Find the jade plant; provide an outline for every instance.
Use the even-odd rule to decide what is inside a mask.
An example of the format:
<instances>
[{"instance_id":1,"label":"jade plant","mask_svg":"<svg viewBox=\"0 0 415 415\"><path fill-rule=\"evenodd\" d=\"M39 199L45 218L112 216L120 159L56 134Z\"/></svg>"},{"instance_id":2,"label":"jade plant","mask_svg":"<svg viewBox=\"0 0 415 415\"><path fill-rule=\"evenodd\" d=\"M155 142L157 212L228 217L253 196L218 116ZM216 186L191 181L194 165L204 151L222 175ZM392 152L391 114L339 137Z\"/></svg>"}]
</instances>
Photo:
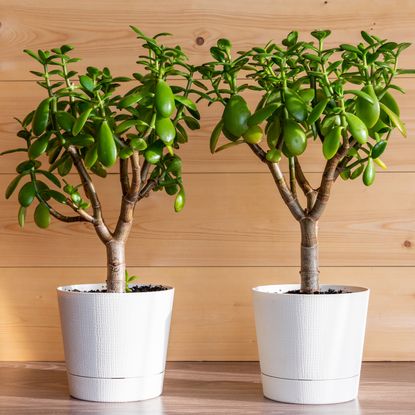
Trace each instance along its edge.
<instances>
[{"instance_id":1,"label":"jade plant","mask_svg":"<svg viewBox=\"0 0 415 415\"><path fill-rule=\"evenodd\" d=\"M174 208L178 213L183 207L186 199L181 173L183 163L175 151L188 140L188 131L199 128L199 113L195 104L189 97L193 83L194 67L186 62L187 58L179 46L169 48L159 43L158 38L169 34L161 33L150 38L144 35L139 29L131 27L142 42L145 53L138 59L139 70L132 74L133 78L113 76L108 68L87 67L86 73L80 75L70 67L80 59L71 56L72 46L66 45L49 50L24 51L40 64L41 71L31 71L38 79L37 84L45 90L46 96L37 107L21 120L17 120L21 127L17 135L22 142L21 146L3 153L23 152L27 158L16 166L17 175L6 189L6 198L10 197L19 185L18 200L20 207L18 214L19 225L23 227L27 212L33 208L35 223L41 228L48 228L52 218L65 222L87 222L93 226L98 237L106 245L107 259L107 292L125 292L127 275L125 265L125 245L132 227L134 211L137 203L154 191L162 190L175 197ZM99 195L94 184L97 177L105 178L108 172L119 174L121 192L120 211L114 230L105 223ZM127 93L120 93L120 86L131 84ZM175 79L174 85L169 85L171 79Z\"/></svg>"},{"instance_id":2,"label":"jade plant","mask_svg":"<svg viewBox=\"0 0 415 415\"><path fill-rule=\"evenodd\" d=\"M406 132L394 94L405 92L393 82L397 76L415 71L398 69L398 57L411 44L391 42L361 31L362 41L356 45L342 44L338 47L324 48L324 41L330 34L329 29L311 32L314 41L299 41L298 33L293 31L283 40L281 46L271 41L263 47L255 47L232 58L230 41L222 38L210 50L213 60L200 66L198 70L211 86L202 96L209 104L218 103L224 107L223 115L213 130L210 140L210 149L213 153L242 144L246 145L270 170L282 199L301 227L301 293L319 293L319 268L317 231L318 223L328 202L333 184L340 177L344 180L354 180L360 176L367 187L375 181L376 166L386 170L386 165L380 158L389 144L391 133L396 128L405 137ZM320 184L315 188L306 177L302 164L310 139L320 143L324 166ZM252 113L244 97L249 90L256 91L257 104ZM304 193L304 204L299 197L297 187ZM285 161L288 173L284 175L282 165ZM218 147L221 135L227 141ZM245 78L249 80L243 83L239 80Z\"/></svg>"}]
</instances>

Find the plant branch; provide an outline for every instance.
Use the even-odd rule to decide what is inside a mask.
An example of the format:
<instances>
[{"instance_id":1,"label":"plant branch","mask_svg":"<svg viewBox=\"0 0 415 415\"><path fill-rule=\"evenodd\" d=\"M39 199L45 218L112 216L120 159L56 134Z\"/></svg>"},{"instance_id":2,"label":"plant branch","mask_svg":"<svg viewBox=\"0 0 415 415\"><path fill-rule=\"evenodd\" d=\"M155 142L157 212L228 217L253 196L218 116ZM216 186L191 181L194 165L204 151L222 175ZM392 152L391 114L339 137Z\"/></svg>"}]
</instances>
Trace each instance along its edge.
<instances>
[{"instance_id":1,"label":"plant branch","mask_svg":"<svg viewBox=\"0 0 415 415\"><path fill-rule=\"evenodd\" d=\"M105 243L109 242L112 238L111 233L103 220L101 206L100 202L91 178L88 173L82 160L77 150L74 146L70 145L67 150L71 156L80 177L88 198L91 202L91 205L93 210L94 226L98 236Z\"/></svg>"},{"instance_id":2,"label":"plant branch","mask_svg":"<svg viewBox=\"0 0 415 415\"><path fill-rule=\"evenodd\" d=\"M294 158L293 157L289 157L288 159L289 165L289 170L290 186L291 194L292 192L294 198L297 199L298 199L297 195L296 186L295 166Z\"/></svg>"},{"instance_id":3,"label":"plant branch","mask_svg":"<svg viewBox=\"0 0 415 415\"><path fill-rule=\"evenodd\" d=\"M94 218L89 213L82 209L78 207L74 204L70 198L67 198L66 200L66 204L73 210L77 213L88 222L90 223L94 223Z\"/></svg>"},{"instance_id":4,"label":"plant branch","mask_svg":"<svg viewBox=\"0 0 415 415\"><path fill-rule=\"evenodd\" d=\"M139 161L139 153L135 150L133 154L130 158L132 169L132 180L127 193L124 194L122 199L120 213L114 233L114 238L117 240L125 243L127 239L132 226L134 210L136 204L138 200L141 181L141 171Z\"/></svg>"},{"instance_id":5,"label":"plant branch","mask_svg":"<svg viewBox=\"0 0 415 415\"><path fill-rule=\"evenodd\" d=\"M296 220L299 221L305 217L305 213L298 201L293 195L288 186L286 182L283 174L280 168L278 163L274 163L266 161L266 155L263 149L259 145L253 144L249 144L249 146L254 153L262 162L266 163L272 175L283 200Z\"/></svg>"},{"instance_id":6,"label":"plant branch","mask_svg":"<svg viewBox=\"0 0 415 415\"><path fill-rule=\"evenodd\" d=\"M130 158L131 162L132 174L132 180L128 195L130 199L133 199L137 197L141 184L141 171L139 157L139 153L135 150L133 154Z\"/></svg>"},{"instance_id":7,"label":"plant branch","mask_svg":"<svg viewBox=\"0 0 415 415\"><path fill-rule=\"evenodd\" d=\"M140 191L146 182L150 170L150 166L151 166L149 162L146 161L148 160L144 160L141 170L141 174L140 178L141 180Z\"/></svg>"},{"instance_id":8,"label":"plant branch","mask_svg":"<svg viewBox=\"0 0 415 415\"><path fill-rule=\"evenodd\" d=\"M348 142L345 142L341 147L335 156L331 159L327 161L323 174L321 184L318 191L316 200L312 209L309 216L314 220L317 221L321 216L329 199L332 185L337 177L336 171L338 166L340 162L346 155L349 149Z\"/></svg>"},{"instance_id":9,"label":"plant branch","mask_svg":"<svg viewBox=\"0 0 415 415\"><path fill-rule=\"evenodd\" d=\"M81 216L70 216L64 215L59 212L48 203L41 195L37 186L36 178L34 173L32 171L31 176L31 177L35 191L37 200L41 203L47 207L50 213L54 218L63 222L71 223L74 222L81 222L88 221L85 217Z\"/></svg>"},{"instance_id":10,"label":"plant branch","mask_svg":"<svg viewBox=\"0 0 415 415\"><path fill-rule=\"evenodd\" d=\"M347 166L347 163L351 161L353 158L353 156L349 156L345 155L345 156L339 163L336 169L335 175L335 179L336 181L341 172L345 169L349 169L352 165ZM357 140L352 139L349 144L349 148L354 148L358 149L361 145L355 141Z\"/></svg>"},{"instance_id":11,"label":"plant branch","mask_svg":"<svg viewBox=\"0 0 415 415\"><path fill-rule=\"evenodd\" d=\"M158 181L155 179L149 179L145 185L142 188L139 193L138 200L140 200L148 196L151 191L158 185Z\"/></svg>"},{"instance_id":12,"label":"plant branch","mask_svg":"<svg viewBox=\"0 0 415 415\"><path fill-rule=\"evenodd\" d=\"M129 180L128 163L128 159L121 159L120 157L119 163L120 175L120 179L122 191L123 196L126 195L129 190L130 186Z\"/></svg>"},{"instance_id":13,"label":"plant branch","mask_svg":"<svg viewBox=\"0 0 415 415\"><path fill-rule=\"evenodd\" d=\"M310 212L312 209L316 200L317 192L310 184L305 175L303 171L300 163L297 157L295 157L295 173L296 179L305 196L307 200L307 212Z\"/></svg>"}]
</instances>

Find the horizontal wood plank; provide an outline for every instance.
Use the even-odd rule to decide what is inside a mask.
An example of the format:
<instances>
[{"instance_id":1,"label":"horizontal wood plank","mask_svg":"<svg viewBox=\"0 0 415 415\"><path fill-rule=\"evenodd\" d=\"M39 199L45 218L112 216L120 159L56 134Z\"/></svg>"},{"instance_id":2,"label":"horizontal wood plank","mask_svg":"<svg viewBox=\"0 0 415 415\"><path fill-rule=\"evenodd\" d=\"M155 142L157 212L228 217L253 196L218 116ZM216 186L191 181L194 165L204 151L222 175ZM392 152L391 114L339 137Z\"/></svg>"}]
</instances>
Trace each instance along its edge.
<instances>
[{"instance_id":1,"label":"horizontal wood plank","mask_svg":"<svg viewBox=\"0 0 415 415\"><path fill-rule=\"evenodd\" d=\"M247 146L243 145L211 155L209 151L209 138L212 130L220 118L223 107L219 104L208 108L203 102L200 106L201 112L201 130L190 132L190 138L189 143L183 146L178 152L183 159L185 172L265 172L266 168L252 153ZM9 149L21 146L24 141L16 136L19 126L13 117L22 118L33 109L44 96L44 91L32 82L8 82L1 83L0 100L5 103L0 114L0 152ZM415 165L415 98L415 84L412 78L403 78L398 83L408 91L405 95L395 94L400 103L402 112L401 117L407 125L408 131L408 139L404 139L396 130L391 137L390 143L382 159L388 166L388 171L415 171ZM306 153L301 159L306 172L322 172L325 164L320 142L309 140L309 148ZM1 157L0 173L13 173L19 161L23 161L25 153L16 153ZM254 109L258 101L258 93L250 91L246 93L250 109ZM227 142L225 138L222 138L223 142ZM263 144L265 149L267 144Z\"/></svg>"},{"instance_id":2,"label":"horizontal wood plank","mask_svg":"<svg viewBox=\"0 0 415 415\"><path fill-rule=\"evenodd\" d=\"M23 49L51 48L67 43L75 45L77 55L83 59L79 66L107 66L110 57L110 67L121 76L134 71L136 59L140 52L139 44L128 26L134 24L150 35L164 31L172 32L175 38L165 40L170 45L181 44L193 63L199 64L209 58L209 48L221 37L231 37L236 50L246 49L254 45L263 45L271 39L280 41L293 29L302 30L305 39L310 39L309 32L317 28L331 28L333 33L328 42L329 46L360 41L360 31L364 30L398 42L414 42L415 4L412 0L400 0L398 8L394 0L380 0L362 3L358 0L340 1L304 0L289 2L282 0L238 1L237 8L234 3L218 0L178 0L173 3L166 0L145 3L132 0L117 1L117 8L111 0L101 0L98 9L93 2L77 0L71 2L70 8L65 0L28 2L23 0L15 0L12 8L7 0L1 0L0 5L1 24L0 37L0 48L2 55L0 66L0 79L15 80L28 79L29 59L22 54ZM415 54L408 52L402 56L402 65L415 66Z\"/></svg>"},{"instance_id":3,"label":"horizontal wood plank","mask_svg":"<svg viewBox=\"0 0 415 415\"><path fill-rule=\"evenodd\" d=\"M295 267L231 268L210 267L206 268L132 267L129 272L139 276L139 282L162 283L176 287L176 294L169 352L169 360L257 360L257 353L251 296L251 288L258 285L284 283L297 283L298 271ZM62 360L63 356L55 288L60 285L79 283L102 282L105 278L105 268L2 268L0 275L0 360ZM415 360L415 304L413 299L415 294L414 268L401 267L377 268L372 267L356 268L322 267L321 272L322 282L370 287L371 293L364 360Z\"/></svg>"},{"instance_id":4,"label":"horizontal wood plank","mask_svg":"<svg viewBox=\"0 0 415 415\"><path fill-rule=\"evenodd\" d=\"M184 176L188 204L179 215L173 211L173 198L162 192L154 193L136 208L136 222L127 245L127 260L130 266L299 266L299 227L281 200L270 174L189 174ZM367 188L358 180L350 182L339 181L333 191L331 200L320 223L321 266L415 266L414 246L415 242L415 173L378 174L375 186ZM0 267L65 266L100 266L105 264L104 248L89 223L67 224L54 220L48 230L39 229L33 223L33 208L29 209L27 224L22 231L17 224L17 206L16 195L12 195L13 200L0 199L0 253ZM101 196L104 216L113 228L118 213L120 196L118 177L112 176L106 180L100 180L96 186ZM4 189L13 176L0 175L0 188ZM319 175L311 174L311 179L317 183Z\"/></svg>"}]
</instances>

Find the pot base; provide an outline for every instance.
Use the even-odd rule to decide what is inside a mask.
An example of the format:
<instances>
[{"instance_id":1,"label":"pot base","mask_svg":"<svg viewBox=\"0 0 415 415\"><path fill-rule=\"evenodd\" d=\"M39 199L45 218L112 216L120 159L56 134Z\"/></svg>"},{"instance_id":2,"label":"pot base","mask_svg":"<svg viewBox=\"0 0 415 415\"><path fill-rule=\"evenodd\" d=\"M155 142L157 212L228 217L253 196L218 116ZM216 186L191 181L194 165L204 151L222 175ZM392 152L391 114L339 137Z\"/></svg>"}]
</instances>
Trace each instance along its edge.
<instances>
[{"instance_id":1,"label":"pot base","mask_svg":"<svg viewBox=\"0 0 415 415\"><path fill-rule=\"evenodd\" d=\"M357 398L359 385L359 375L342 379L318 380L299 380L279 378L261 374L263 387L264 396L269 399L281 402L297 404L332 404L350 401Z\"/></svg>"},{"instance_id":2,"label":"pot base","mask_svg":"<svg viewBox=\"0 0 415 415\"><path fill-rule=\"evenodd\" d=\"M162 393L163 386L164 372L156 375L140 377L120 378L96 378L73 375L68 373L68 380L70 395L75 398L82 400L100 402L124 402L145 400L157 397Z\"/></svg>"}]
</instances>

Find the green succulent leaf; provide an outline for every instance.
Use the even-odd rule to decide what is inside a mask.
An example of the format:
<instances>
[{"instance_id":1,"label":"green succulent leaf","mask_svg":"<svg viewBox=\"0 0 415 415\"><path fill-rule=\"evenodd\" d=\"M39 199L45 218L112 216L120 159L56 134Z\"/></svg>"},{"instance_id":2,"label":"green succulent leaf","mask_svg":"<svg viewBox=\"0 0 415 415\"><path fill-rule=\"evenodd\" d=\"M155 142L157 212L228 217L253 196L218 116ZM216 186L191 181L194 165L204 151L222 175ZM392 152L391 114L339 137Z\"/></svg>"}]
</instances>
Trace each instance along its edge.
<instances>
[{"instance_id":1,"label":"green succulent leaf","mask_svg":"<svg viewBox=\"0 0 415 415\"><path fill-rule=\"evenodd\" d=\"M215 153L218 141L221 134L224 123L222 119L220 119L220 120L212 131L212 133L210 139L210 151L212 154Z\"/></svg>"},{"instance_id":2,"label":"green succulent leaf","mask_svg":"<svg viewBox=\"0 0 415 415\"><path fill-rule=\"evenodd\" d=\"M404 124L401 120L397 114L396 114L384 104L385 103L380 102L380 106L382 111L385 112L390 119L393 125L400 131L403 136L403 137L407 137L407 133L406 128Z\"/></svg>"},{"instance_id":3,"label":"green succulent leaf","mask_svg":"<svg viewBox=\"0 0 415 415\"><path fill-rule=\"evenodd\" d=\"M174 98L176 101L188 108L194 111L197 111L197 107L195 103L193 101L186 97L175 95Z\"/></svg>"},{"instance_id":4,"label":"green succulent leaf","mask_svg":"<svg viewBox=\"0 0 415 415\"><path fill-rule=\"evenodd\" d=\"M19 174L10 182L6 189L5 194L5 198L8 199L9 199L14 192L23 176L25 175L23 174Z\"/></svg>"}]
</instances>

